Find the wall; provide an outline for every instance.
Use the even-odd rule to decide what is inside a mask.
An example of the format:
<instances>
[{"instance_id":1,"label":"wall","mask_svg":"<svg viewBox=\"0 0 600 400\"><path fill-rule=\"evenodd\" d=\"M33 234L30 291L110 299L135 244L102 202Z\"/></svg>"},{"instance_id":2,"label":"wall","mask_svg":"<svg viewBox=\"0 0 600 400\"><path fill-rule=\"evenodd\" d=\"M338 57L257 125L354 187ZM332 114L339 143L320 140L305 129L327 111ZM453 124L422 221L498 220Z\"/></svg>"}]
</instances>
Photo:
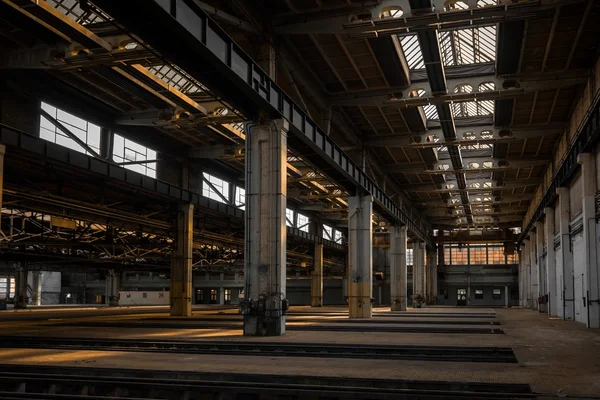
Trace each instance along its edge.
<instances>
[{"instance_id":1,"label":"wall","mask_svg":"<svg viewBox=\"0 0 600 400\"><path fill-rule=\"evenodd\" d=\"M169 305L170 297L170 291L119 291L119 306L144 305Z\"/></svg>"}]
</instances>

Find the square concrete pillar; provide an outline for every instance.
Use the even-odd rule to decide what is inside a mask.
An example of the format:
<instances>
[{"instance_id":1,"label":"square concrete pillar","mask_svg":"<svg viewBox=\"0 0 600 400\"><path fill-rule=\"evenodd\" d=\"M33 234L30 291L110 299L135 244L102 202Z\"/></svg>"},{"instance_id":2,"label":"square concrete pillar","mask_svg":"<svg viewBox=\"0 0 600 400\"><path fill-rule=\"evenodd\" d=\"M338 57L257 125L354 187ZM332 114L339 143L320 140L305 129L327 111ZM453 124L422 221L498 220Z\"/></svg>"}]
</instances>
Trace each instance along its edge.
<instances>
[{"instance_id":1,"label":"square concrete pillar","mask_svg":"<svg viewBox=\"0 0 600 400\"><path fill-rule=\"evenodd\" d=\"M427 299L429 303L434 304L437 302L437 263L438 259L437 250L433 249L434 250L427 250L427 254L426 258L427 262Z\"/></svg>"},{"instance_id":2,"label":"square concrete pillar","mask_svg":"<svg viewBox=\"0 0 600 400\"><path fill-rule=\"evenodd\" d=\"M348 225L349 229L348 248L349 288L349 314L350 318L372 318L372 306L371 302L372 294L372 206L373 200L371 195L359 195L348 198Z\"/></svg>"},{"instance_id":3,"label":"square concrete pillar","mask_svg":"<svg viewBox=\"0 0 600 400\"><path fill-rule=\"evenodd\" d=\"M413 244L413 296L419 294L425 297L426 295L426 285L425 281L426 277L425 272L425 242L415 241Z\"/></svg>"},{"instance_id":4,"label":"square concrete pillar","mask_svg":"<svg viewBox=\"0 0 600 400\"><path fill-rule=\"evenodd\" d=\"M558 229L560 237L560 248L556 263L557 269L557 285L556 290L559 295L558 306L558 314L565 320L574 320L575 316L574 289L574 269L569 227L570 221L570 192L568 188L560 186L557 190L558 199L559 225Z\"/></svg>"},{"instance_id":5,"label":"square concrete pillar","mask_svg":"<svg viewBox=\"0 0 600 400\"><path fill-rule=\"evenodd\" d=\"M287 134L289 127L287 120L266 121L268 122L250 128L246 143L246 219L245 242L245 300L243 304L244 310L244 335L277 336L285 334L286 263L286 228L287 182Z\"/></svg>"},{"instance_id":6,"label":"square concrete pillar","mask_svg":"<svg viewBox=\"0 0 600 400\"><path fill-rule=\"evenodd\" d=\"M15 308L20 309L28 308L27 307L29 301L28 294L28 288L26 262L23 261L16 265L15 270Z\"/></svg>"},{"instance_id":7,"label":"square concrete pillar","mask_svg":"<svg viewBox=\"0 0 600 400\"><path fill-rule=\"evenodd\" d=\"M172 257L171 268L170 312L171 316L192 316L192 260L193 238L193 214L194 208L192 204L184 204L179 207L177 222L177 226L176 249Z\"/></svg>"},{"instance_id":8,"label":"square concrete pillar","mask_svg":"<svg viewBox=\"0 0 600 400\"><path fill-rule=\"evenodd\" d=\"M311 307L321 307L323 304L323 243L315 243L314 248L313 269L311 272Z\"/></svg>"},{"instance_id":9,"label":"square concrete pillar","mask_svg":"<svg viewBox=\"0 0 600 400\"><path fill-rule=\"evenodd\" d=\"M2 209L3 201L3 184L4 168L4 164L5 146L0 144L0 210ZM0 213L0 226L2 226L1 223L2 213Z\"/></svg>"},{"instance_id":10,"label":"square concrete pillar","mask_svg":"<svg viewBox=\"0 0 600 400\"><path fill-rule=\"evenodd\" d=\"M595 156L590 153L583 153L578 155L577 162L581 165L582 177L582 204L583 234L585 250L584 259L583 294L584 311L586 327L591 328L600 328L600 290L598 253L597 248L598 244L597 225L595 215L596 175L596 165Z\"/></svg>"},{"instance_id":11,"label":"square concrete pillar","mask_svg":"<svg viewBox=\"0 0 600 400\"><path fill-rule=\"evenodd\" d=\"M531 300L530 307L533 310L538 310L538 264L536 248L537 248L537 236L535 232L531 232L530 237L530 261L529 284L530 296Z\"/></svg>"},{"instance_id":12,"label":"square concrete pillar","mask_svg":"<svg viewBox=\"0 0 600 400\"><path fill-rule=\"evenodd\" d=\"M119 304L120 277L120 275L113 270L107 271L105 286L105 304L112 306L118 306Z\"/></svg>"},{"instance_id":13,"label":"square concrete pillar","mask_svg":"<svg viewBox=\"0 0 600 400\"><path fill-rule=\"evenodd\" d=\"M42 305L42 291L43 271L32 271L32 304L38 306Z\"/></svg>"},{"instance_id":14,"label":"square concrete pillar","mask_svg":"<svg viewBox=\"0 0 600 400\"><path fill-rule=\"evenodd\" d=\"M390 226L390 284L391 306L391 311L406 311L407 303L407 268L406 259L407 237L407 230L406 226L399 227L395 226Z\"/></svg>"},{"instance_id":15,"label":"square concrete pillar","mask_svg":"<svg viewBox=\"0 0 600 400\"><path fill-rule=\"evenodd\" d=\"M531 241L528 237L524 239L522 248L521 249L520 258L523 266L522 270L523 276L523 291L521 296L522 300L521 306L525 308L531 308L532 299L531 298L531 279L530 281L531 273Z\"/></svg>"},{"instance_id":16,"label":"square concrete pillar","mask_svg":"<svg viewBox=\"0 0 600 400\"><path fill-rule=\"evenodd\" d=\"M555 236L554 232L555 218L554 208L550 207L546 207L544 210L545 214L545 223L546 257L545 259L546 263L545 267L546 277L545 276L546 283L545 287L548 298L547 311L550 316L558 316L558 307L559 297L556 288L556 259L554 241Z\"/></svg>"},{"instance_id":17,"label":"square concrete pillar","mask_svg":"<svg viewBox=\"0 0 600 400\"><path fill-rule=\"evenodd\" d=\"M538 285L537 287L538 311L542 313L547 312L547 304L539 302L539 298L546 295L546 270L545 266L546 262L545 243L544 238L544 223L538 220L535 224L536 228L536 248L537 270L537 281Z\"/></svg>"}]
</instances>

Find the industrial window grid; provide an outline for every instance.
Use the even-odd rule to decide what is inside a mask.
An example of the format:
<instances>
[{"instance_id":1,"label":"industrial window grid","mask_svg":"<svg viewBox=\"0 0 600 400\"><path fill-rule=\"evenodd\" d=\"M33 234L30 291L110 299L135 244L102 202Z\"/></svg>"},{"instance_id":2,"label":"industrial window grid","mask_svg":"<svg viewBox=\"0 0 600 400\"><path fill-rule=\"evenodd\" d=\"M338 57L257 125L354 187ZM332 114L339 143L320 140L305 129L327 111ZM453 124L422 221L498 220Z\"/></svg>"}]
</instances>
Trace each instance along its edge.
<instances>
[{"instance_id":1,"label":"industrial window grid","mask_svg":"<svg viewBox=\"0 0 600 400\"><path fill-rule=\"evenodd\" d=\"M52 117L60 123L83 142L87 144L90 148L99 153L100 149L101 128L98 126L47 103L41 102L41 109L48 113ZM71 138L64 132L42 115L40 117L40 137L51 142L85 154L90 156L90 153Z\"/></svg>"},{"instance_id":2,"label":"industrial window grid","mask_svg":"<svg viewBox=\"0 0 600 400\"><path fill-rule=\"evenodd\" d=\"M245 200L246 202L245 195L245 188L239 187L241 186L237 186L235 187L234 204L235 206L243 210L245 210Z\"/></svg>"},{"instance_id":3,"label":"industrial window grid","mask_svg":"<svg viewBox=\"0 0 600 400\"><path fill-rule=\"evenodd\" d=\"M407 248L406 251L406 264L409 265L413 265L414 261L414 253L413 248Z\"/></svg>"},{"instance_id":4,"label":"industrial window grid","mask_svg":"<svg viewBox=\"0 0 600 400\"><path fill-rule=\"evenodd\" d=\"M227 301L231 301L231 289L227 288L225 289L224 290L224 300Z\"/></svg>"},{"instance_id":5,"label":"industrial window grid","mask_svg":"<svg viewBox=\"0 0 600 400\"><path fill-rule=\"evenodd\" d=\"M203 196L207 197L216 201L223 203L229 202L229 187L230 183L224 180L212 175L205 172L203 174L204 180L202 187L202 192ZM208 180L212 186L207 183Z\"/></svg>"},{"instance_id":6,"label":"industrial window grid","mask_svg":"<svg viewBox=\"0 0 600 400\"><path fill-rule=\"evenodd\" d=\"M502 289L495 288L493 289L492 298L495 300L501 300L502 298Z\"/></svg>"},{"instance_id":7,"label":"industrial window grid","mask_svg":"<svg viewBox=\"0 0 600 400\"><path fill-rule=\"evenodd\" d=\"M131 162L139 162L136 164L123 165L124 168L134 171L152 178L156 178L156 174L157 162L144 162L157 159L157 152L131 140L125 138L119 134L115 134L113 144L113 160L118 163Z\"/></svg>"},{"instance_id":8,"label":"industrial window grid","mask_svg":"<svg viewBox=\"0 0 600 400\"><path fill-rule=\"evenodd\" d=\"M217 290L215 289L210 289L210 301L217 301Z\"/></svg>"},{"instance_id":9,"label":"industrial window grid","mask_svg":"<svg viewBox=\"0 0 600 400\"><path fill-rule=\"evenodd\" d=\"M495 244L477 244L465 245L452 244L444 246L444 265L479 265L483 264L494 265L515 264L519 262L517 253L507 254L504 253L504 246Z\"/></svg>"},{"instance_id":10,"label":"industrial window grid","mask_svg":"<svg viewBox=\"0 0 600 400\"><path fill-rule=\"evenodd\" d=\"M481 289L475 289L475 299L483 299L483 290Z\"/></svg>"}]
</instances>

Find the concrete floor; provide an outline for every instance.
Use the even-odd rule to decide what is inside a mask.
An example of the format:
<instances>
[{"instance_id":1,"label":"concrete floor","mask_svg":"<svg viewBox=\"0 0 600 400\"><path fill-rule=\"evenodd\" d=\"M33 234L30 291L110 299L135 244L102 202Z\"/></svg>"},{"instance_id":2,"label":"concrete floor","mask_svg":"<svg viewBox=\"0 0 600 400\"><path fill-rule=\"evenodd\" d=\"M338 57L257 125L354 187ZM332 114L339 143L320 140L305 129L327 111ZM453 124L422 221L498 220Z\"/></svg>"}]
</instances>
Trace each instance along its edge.
<instances>
[{"instance_id":1,"label":"concrete floor","mask_svg":"<svg viewBox=\"0 0 600 400\"><path fill-rule=\"evenodd\" d=\"M217 318L232 324L238 310L213 308L208 306L194 311L194 316L189 318L169 318L163 309L133 308L100 310L104 315L95 315L95 310L85 310L29 311L27 315L40 319L10 319L12 313L0 312L0 335L16 334L58 337L84 337L199 341L204 340L325 343L454 346L511 347L518 359L518 364L348 359L290 357L156 354L107 351L73 351L42 349L0 349L0 363L168 370L242 372L273 374L334 376L475 382L528 383L535 392L549 396L581 396L585 398L600 397L600 330L589 330L577 323L548 318L529 310L515 309L454 308L440 307L409 310L406 317L379 317L374 320L397 321L385 326L457 327L460 321L477 321L472 327L489 326L490 321L498 321L502 324L493 326L504 330L505 334L464 334L361 332L291 331L282 337L243 337L239 327L213 329L181 328L182 324ZM293 307L287 325L332 325L330 319L346 319L346 309L339 307L324 307L316 310L309 307ZM162 328L134 327L101 327L102 323L149 324L157 322L173 324ZM456 317L457 314L491 314L482 318ZM93 327L67 325L79 322L95 323ZM349 321L340 325L357 327L365 324ZM405 320L416 321L420 324L401 324ZM300 321L314 315L309 323ZM375 321L366 325L375 327L379 324ZM375 310L389 313L389 308ZM295 315L295 313L314 313L310 315Z\"/></svg>"}]
</instances>

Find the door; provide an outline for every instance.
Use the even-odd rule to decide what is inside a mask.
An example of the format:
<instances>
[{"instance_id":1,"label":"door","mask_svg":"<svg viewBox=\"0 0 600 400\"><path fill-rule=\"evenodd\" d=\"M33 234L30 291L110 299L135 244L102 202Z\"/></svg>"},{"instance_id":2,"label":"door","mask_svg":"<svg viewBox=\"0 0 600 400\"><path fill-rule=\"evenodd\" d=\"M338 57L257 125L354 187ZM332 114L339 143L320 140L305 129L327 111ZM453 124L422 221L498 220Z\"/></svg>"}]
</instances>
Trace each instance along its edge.
<instances>
[{"instance_id":1,"label":"door","mask_svg":"<svg viewBox=\"0 0 600 400\"><path fill-rule=\"evenodd\" d=\"M204 302L204 289L196 289L195 294L195 304L203 304Z\"/></svg>"},{"instance_id":2,"label":"door","mask_svg":"<svg viewBox=\"0 0 600 400\"><path fill-rule=\"evenodd\" d=\"M459 288L458 290L457 288L457 306L466 306L467 304L467 290L463 288Z\"/></svg>"},{"instance_id":3,"label":"door","mask_svg":"<svg viewBox=\"0 0 600 400\"><path fill-rule=\"evenodd\" d=\"M574 286L575 320L579 322L585 323L587 319L586 310L584 306L584 299L585 295L584 291L583 278L585 269L584 260L585 251L586 251L584 243L583 232L579 232L572 237L573 260L574 268Z\"/></svg>"}]
</instances>

